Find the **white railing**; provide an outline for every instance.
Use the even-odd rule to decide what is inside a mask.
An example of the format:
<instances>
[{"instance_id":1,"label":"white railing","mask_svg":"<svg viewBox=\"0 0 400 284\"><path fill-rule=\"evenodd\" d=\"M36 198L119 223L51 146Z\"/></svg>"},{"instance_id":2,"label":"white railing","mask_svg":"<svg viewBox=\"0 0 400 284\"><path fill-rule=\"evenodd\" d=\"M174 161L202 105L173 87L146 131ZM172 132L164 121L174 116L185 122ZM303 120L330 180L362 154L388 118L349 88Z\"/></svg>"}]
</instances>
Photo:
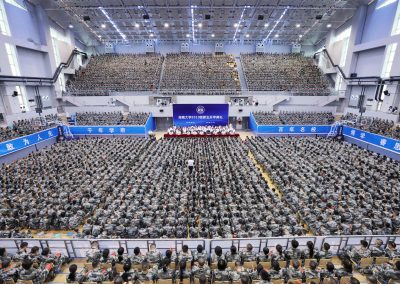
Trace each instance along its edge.
<instances>
[{"instance_id":1,"label":"white railing","mask_svg":"<svg viewBox=\"0 0 400 284\"><path fill-rule=\"evenodd\" d=\"M275 251L275 247L278 243L285 249L290 248L290 244L291 240L296 239L299 243L299 249L305 249L307 241L312 241L316 249L321 249L324 243L330 243L332 253L336 254L347 247L358 246L361 240L366 240L370 245L374 244L376 239L381 239L385 248L389 241L393 241L400 246L400 235L367 235L363 236L307 236L297 237L293 236L281 237L255 238L227 239L0 239L0 247L6 248L9 253L16 253L22 240L28 242L29 247L37 246L40 248L48 247L54 252L60 252L70 257L79 258L85 257L85 253L91 246L91 241L98 241L100 249L108 248L116 251L119 247L123 247L128 254L133 254L133 249L138 246L143 253L148 251L149 246L154 243L162 253L169 249L176 251L180 251L183 245L187 245L191 250L195 250L200 243L208 253L212 253L216 246L220 246L224 252L228 251L232 245L236 246L239 250L244 250L250 242L253 246L253 251L258 252L262 251L263 247L268 247L271 251Z\"/></svg>"}]
</instances>

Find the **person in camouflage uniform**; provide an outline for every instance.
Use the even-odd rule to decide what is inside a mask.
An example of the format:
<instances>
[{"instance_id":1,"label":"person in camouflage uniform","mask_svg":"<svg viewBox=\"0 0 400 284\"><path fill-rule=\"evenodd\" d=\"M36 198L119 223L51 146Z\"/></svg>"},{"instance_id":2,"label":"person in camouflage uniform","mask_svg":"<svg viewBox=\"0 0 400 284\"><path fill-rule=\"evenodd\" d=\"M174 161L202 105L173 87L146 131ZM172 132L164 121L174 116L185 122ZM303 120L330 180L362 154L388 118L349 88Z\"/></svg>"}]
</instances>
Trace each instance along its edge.
<instances>
[{"instance_id":1,"label":"person in camouflage uniform","mask_svg":"<svg viewBox=\"0 0 400 284\"><path fill-rule=\"evenodd\" d=\"M21 268L18 272L18 279L23 280L30 280L35 284L41 284L45 282L49 273L52 268L52 264L47 264L44 269L40 269L40 268L36 269L32 267L32 261L28 259L24 259L21 264Z\"/></svg>"}]
</instances>

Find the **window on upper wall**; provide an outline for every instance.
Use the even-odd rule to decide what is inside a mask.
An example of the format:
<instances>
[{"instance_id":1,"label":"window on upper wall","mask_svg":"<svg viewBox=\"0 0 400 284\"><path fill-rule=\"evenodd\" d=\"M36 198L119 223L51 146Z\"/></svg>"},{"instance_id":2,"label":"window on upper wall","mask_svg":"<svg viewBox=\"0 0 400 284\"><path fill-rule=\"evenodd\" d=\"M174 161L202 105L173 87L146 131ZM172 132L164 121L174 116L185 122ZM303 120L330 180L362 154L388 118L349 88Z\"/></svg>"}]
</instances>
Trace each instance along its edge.
<instances>
[{"instance_id":1,"label":"window on upper wall","mask_svg":"<svg viewBox=\"0 0 400 284\"><path fill-rule=\"evenodd\" d=\"M11 35L8 22L6 13L3 0L0 0L0 34L6 35L9 36Z\"/></svg>"},{"instance_id":2,"label":"window on upper wall","mask_svg":"<svg viewBox=\"0 0 400 284\"><path fill-rule=\"evenodd\" d=\"M383 78L387 78L391 76L390 75L392 67L395 54L397 47L397 43L394 43L387 46L387 50L386 53L383 67L382 72L382 76Z\"/></svg>"},{"instance_id":3,"label":"window on upper wall","mask_svg":"<svg viewBox=\"0 0 400 284\"><path fill-rule=\"evenodd\" d=\"M11 74L14 76L20 76L20 72L17 59L16 54L15 46L14 46L10 44L6 43L5 46L8 59L11 71Z\"/></svg>"},{"instance_id":4,"label":"window on upper wall","mask_svg":"<svg viewBox=\"0 0 400 284\"><path fill-rule=\"evenodd\" d=\"M391 35L393 36L394 35L400 34L400 0L397 7L397 10L394 21Z\"/></svg>"},{"instance_id":5,"label":"window on upper wall","mask_svg":"<svg viewBox=\"0 0 400 284\"><path fill-rule=\"evenodd\" d=\"M23 1L13 0L4 0L8 3L23 10L27 11L27 7L26 9L24 2L23 4Z\"/></svg>"},{"instance_id":6,"label":"window on upper wall","mask_svg":"<svg viewBox=\"0 0 400 284\"><path fill-rule=\"evenodd\" d=\"M396 2L398 0L378 0L378 2L375 9L377 10L385 7Z\"/></svg>"}]
</instances>

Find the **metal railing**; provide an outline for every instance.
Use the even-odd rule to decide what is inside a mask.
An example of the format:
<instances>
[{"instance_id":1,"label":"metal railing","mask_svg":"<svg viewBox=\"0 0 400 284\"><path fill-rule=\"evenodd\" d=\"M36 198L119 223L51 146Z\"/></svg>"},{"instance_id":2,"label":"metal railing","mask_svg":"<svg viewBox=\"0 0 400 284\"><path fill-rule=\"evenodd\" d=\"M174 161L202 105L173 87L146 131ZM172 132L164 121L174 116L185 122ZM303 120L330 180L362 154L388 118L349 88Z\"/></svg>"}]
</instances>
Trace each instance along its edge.
<instances>
[{"instance_id":1,"label":"metal railing","mask_svg":"<svg viewBox=\"0 0 400 284\"><path fill-rule=\"evenodd\" d=\"M85 253L91 246L91 241L98 241L100 249L109 248L107 249L116 250L122 246L128 254L133 254L133 248L138 247L141 249L142 253L147 252L151 244L155 244L158 249L163 253L167 250L180 251L183 245L187 245L190 250L195 250L200 243L208 253L213 253L216 246L220 246L224 252L228 251L232 245L236 246L239 250L244 250L247 244L252 243L254 252L260 252L265 247L270 248L270 251L274 251L277 244L280 244L284 250L291 247L291 241L295 239L299 242L299 249L306 248L306 243L311 240L314 244L315 248L321 250L324 243L329 243L331 247L331 252L337 254L346 247L356 246L360 245L360 240L365 240L372 246L377 239L382 239L384 248L389 241L393 241L400 246L400 235L360 235L358 236L307 236L297 237L293 236L283 237L251 238L227 239L0 239L0 247L6 248L9 253L16 253L22 241L28 242L29 247L36 246L43 248L48 247L54 252L60 252L70 257L79 258L85 257Z\"/></svg>"}]
</instances>

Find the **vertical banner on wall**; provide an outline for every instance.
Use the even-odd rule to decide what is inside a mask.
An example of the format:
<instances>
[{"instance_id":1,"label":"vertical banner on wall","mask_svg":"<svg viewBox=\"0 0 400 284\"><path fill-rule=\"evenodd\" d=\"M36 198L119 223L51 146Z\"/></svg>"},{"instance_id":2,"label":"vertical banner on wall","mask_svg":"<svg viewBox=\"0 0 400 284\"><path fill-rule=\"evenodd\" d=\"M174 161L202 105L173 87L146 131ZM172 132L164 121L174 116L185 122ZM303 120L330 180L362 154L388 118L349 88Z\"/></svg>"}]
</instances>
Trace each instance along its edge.
<instances>
[{"instance_id":1,"label":"vertical banner on wall","mask_svg":"<svg viewBox=\"0 0 400 284\"><path fill-rule=\"evenodd\" d=\"M215 126L224 126L228 125L229 121L229 104L173 104L173 121L175 126L187 127L190 126L206 126L210 125Z\"/></svg>"}]
</instances>

